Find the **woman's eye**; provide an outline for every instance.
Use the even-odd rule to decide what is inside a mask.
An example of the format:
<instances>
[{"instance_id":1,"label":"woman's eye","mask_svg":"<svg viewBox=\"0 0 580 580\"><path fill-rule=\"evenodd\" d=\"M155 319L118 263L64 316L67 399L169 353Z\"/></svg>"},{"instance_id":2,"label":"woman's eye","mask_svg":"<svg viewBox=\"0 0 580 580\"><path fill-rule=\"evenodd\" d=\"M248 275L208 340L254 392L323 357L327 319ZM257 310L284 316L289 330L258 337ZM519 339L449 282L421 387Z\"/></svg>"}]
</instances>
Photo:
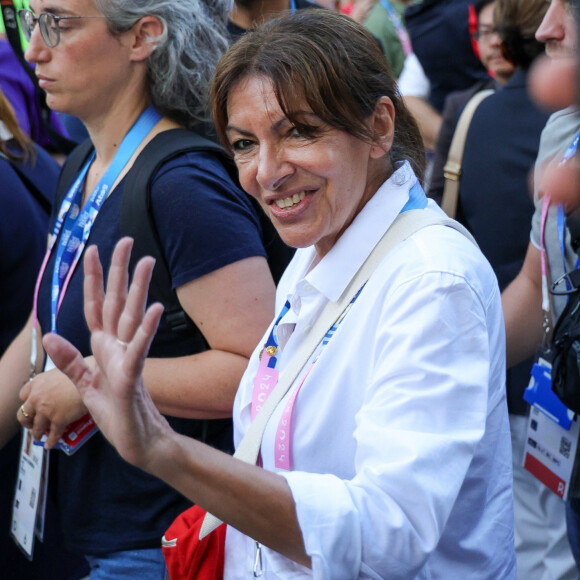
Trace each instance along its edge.
<instances>
[{"instance_id":1,"label":"woman's eye","mask_svg":"<svg viewBox=\"0 0 580 580\"><path fill-rule=\"evenodd\" d=\"M288 136L293 139L305 140L305 141L309 142L318 138L321 134L321 129L320 127L308 124L301 124L290 127L288 132Z\"/></svg>"},{"instance_id":2,"label":"woman's eye","mask_svg":"<svg viewBox=\"0 0 580 580\"><path fill-rule=\"evenodd\" d=\"M232 149L236 152L241 152L245 151L250 148L253 144L254 143L250 140L246 139L239 139L241 140L237 140L232 143Z\"/></svg>"}]
</instances>

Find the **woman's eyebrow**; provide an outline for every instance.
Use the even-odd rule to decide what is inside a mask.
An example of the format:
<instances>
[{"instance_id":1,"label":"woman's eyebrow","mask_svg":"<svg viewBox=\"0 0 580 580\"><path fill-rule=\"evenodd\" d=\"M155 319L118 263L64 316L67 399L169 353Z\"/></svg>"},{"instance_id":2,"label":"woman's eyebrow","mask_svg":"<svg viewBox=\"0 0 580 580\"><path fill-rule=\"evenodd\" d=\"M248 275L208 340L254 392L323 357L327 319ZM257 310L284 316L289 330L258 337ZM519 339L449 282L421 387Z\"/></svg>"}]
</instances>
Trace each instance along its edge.
<instances>
[{"instance_id":1,"label":"woman's eyebrow","mask_svg":"<svg viewBox=\"0 0 580 580\"><path fill-rule=\"evenodd\" d=\"M288 123L292 124L292 122L287 116L283 115L281 118L273 123L270 128L274 132L279 130L284 124ZM235 131L243 135L253 135L253 133L242 129L232 124L228 124L225 129L226 133L231 131ZM303 116L315 118L319 118L315 113L309 110L300 110L296 111L292 111L292 115L297 117L299 116Z\"/></svg>"},{"instance_id":2,"label":"woman's eyebrow","mask_svg":"<svg viewBox=\"0 0 580 580\"><path fill-rule=\"evenodd\" d=\"M248 131L246 131L234 125L229 125L229 123L225 129L226 133L233 131L234 131L243 135L247 135L248 136L252 135L252 133Z\"/></svg>"},{"instance_id":3,"label":"woman's eyebrow","mask_svg":"<svg viewBox=\"0 0 580 580\"><path fill-rule=\"evenodd\" d=\"M56 6L44 5L39 13L46 12L52 14L56 16L76 16L76 13L68 9ZM36 15L37 12L31 9Z\"/></svg>"}]
</instances>

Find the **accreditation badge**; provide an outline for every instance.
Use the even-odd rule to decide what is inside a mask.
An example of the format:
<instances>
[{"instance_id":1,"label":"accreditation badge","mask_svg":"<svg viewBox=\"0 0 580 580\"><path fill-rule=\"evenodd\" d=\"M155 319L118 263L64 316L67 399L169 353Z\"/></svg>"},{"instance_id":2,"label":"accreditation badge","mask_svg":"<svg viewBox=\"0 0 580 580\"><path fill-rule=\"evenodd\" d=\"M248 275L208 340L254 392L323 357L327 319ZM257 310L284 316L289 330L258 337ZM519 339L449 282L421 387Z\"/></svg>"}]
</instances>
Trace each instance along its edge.
<instances>
[{"instance_id":1,"label":"accreditation badge","mask_svg":"<svg viewBox=\"0 0 580 580\"><path fill-rule=\"evenodd\" d=\"M545 358L540 358L533 366L529 385L524 393L524 399L531 405L523 461L524 468L564 500L577 493L577 480L575 467L577 463L578 441L580 430L580 425L573 412L566 408L551 389L551 364Z\"/></svg>"},{"instance_id":2,"label":"accreditation badge","mask_svg":"<svg viewBox=\"0 0 580 580\"><path fill-rule=\"evenodd\" d=\"M44 513L46 504L48 461L48 452L41 447L34 445L31 432L23 427L18 475L12 513L11 535L28 558L32 560L35 536L39 536L41 541L44 527Z\"/></svg>"}]
</instances>

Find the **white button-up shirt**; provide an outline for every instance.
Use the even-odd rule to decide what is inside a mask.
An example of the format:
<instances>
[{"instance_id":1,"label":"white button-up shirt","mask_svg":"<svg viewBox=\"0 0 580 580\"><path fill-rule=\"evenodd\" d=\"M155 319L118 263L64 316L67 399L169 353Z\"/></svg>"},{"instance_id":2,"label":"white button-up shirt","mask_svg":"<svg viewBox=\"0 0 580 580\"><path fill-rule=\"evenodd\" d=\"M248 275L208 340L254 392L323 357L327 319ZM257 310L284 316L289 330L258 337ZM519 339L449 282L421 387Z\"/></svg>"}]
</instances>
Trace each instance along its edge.
<instances>
[{"instance_id":1,"label":"white button-up shirt","mask_svg":"<svg viewBox=\"0 0 580 580\"><path fill-rule=\"evenodd\" d=\"M426 227L395 247L378 267L307 377L293 407L291 441L291 471L278 470L274 464L274 439L282 411L298 380L270 419L261 447L263 467L284 475L292 491L307 553L313 558L311 571L263 547L262 551L262 578L389 579L501 580L515 578L510 434L505 396L505 359L504 328L499 291L492 269L475 246L461 234L447 226ZM291 308L278 325L277 334L281 349L278 368L284 369L329 299L335 302L361 264L408 200L408 192L416 179L406 163L375 194L326 256L318 264L314 248L298 250L276 293L278 311L288 298ZM229 527L227 534L225 579L252 578L256 542ZM253 385L262 343L251 358L234 405L236 445L249 427ZM431 204L426 211L441 211Z\"/></svg>"}]
</instances>

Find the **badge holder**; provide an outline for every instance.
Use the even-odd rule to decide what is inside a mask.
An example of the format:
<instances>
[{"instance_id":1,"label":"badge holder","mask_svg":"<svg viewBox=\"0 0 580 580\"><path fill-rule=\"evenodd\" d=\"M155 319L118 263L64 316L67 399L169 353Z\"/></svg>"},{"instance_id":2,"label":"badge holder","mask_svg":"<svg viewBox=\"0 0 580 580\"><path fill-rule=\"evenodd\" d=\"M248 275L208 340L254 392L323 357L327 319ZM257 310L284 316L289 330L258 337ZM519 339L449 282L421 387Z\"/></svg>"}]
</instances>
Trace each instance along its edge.
<instances>
[{"instance_id":1,"label":"badge holder","mask_svg":"<svg viewBox=\"0 0 580 580\"><path fill-rule=\"evenodd\" d=\"M46 475L48 464L48 452L33 444L31 432L23 427L19 468L13 507L11 529L11 535L19 547L30 561L32 561L35 537L39 534L41 541L44 527L44 509L45 505L47 480Z\"/></svg>"},{"instance_id":2,"label":"badge holder","mask_svg":"<svg viewBox=\"0 0 580 580\"><path fill-rule=\"evenodd\" d=\"M578 476L579 450L578 442L580 430L580 424L573 414L559 399L552 390L551 371L551 355L549 349L544 348L532 368L530 382L524 393L524 399L531 405L528 421L527 437L524 450L523 467L551 490L564 500L580 493L580 480ZM550 333L547 317L544 322L545 338Z\"/></svg>"},{"instance_id":3,"label":"badge holder","mask_svg":"<svg viewBox=\"0 0 580 580\"><path fill-rule=\"evenodd\" d=\"M44 449L45 436L38 442L33 441L31 430L22 427L22 439L17 481L12 513L11 530L11 536L19 547L29 560L33 559L35 538L43 542L49 467L49 452ZM55 448L63 450L67 455L71 455L76 451L97 431L97 427L88 413L80 419L68 426ZM55 368L53 363L48 356L44 371ZM31 379L35 376L34 370L31 371Z\"/></svg>"}]
</instances>

